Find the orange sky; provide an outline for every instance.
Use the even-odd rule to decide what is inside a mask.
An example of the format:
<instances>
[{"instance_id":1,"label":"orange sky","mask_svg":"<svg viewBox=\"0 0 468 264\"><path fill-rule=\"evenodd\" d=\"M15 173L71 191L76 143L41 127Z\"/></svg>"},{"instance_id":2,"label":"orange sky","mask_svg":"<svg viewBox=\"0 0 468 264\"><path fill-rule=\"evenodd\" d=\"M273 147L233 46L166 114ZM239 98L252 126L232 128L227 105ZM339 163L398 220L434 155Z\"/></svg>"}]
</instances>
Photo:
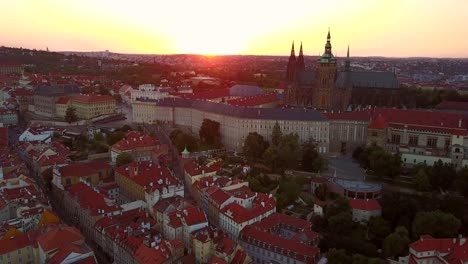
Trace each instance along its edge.
<instances>
[{"instance_id":1,"label":"orange sky","mask_svg":"<svg viewBox=\"0 0 468 264\"><path fill-rule=\"evenodd\" d=\"M323 50L327 29L331 27L333 50L339 56L345 54L349 42L352 56L389 56L468 57L468 0L330 0L324 1L306 0L166 0L4 0L0 3L0 45L40 49L86 51L109 50L114 52L171 54L175 53L288 55L292 40L303 41L305 55L316 55Z\"/></svg>"}]
</instances>

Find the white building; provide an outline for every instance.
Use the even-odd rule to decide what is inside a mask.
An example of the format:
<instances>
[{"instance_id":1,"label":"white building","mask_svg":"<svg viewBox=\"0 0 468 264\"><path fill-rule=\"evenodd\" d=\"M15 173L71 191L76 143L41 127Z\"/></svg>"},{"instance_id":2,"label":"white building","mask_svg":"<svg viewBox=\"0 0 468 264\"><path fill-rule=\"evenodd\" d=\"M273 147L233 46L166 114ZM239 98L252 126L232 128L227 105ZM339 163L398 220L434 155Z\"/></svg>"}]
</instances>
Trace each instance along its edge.
<instances>
[{"instance_id":1,"label":"white building","mask_svg":"<svg viewBox=\"0 0 468 264\"><path fill-rule=\"evenodd\" d=\"M169 97L168 89L167 88L161 89L161 87L156 87L155 85L151 84L143 84L138 87L139 88L134 90L130 90L131 100L131 102L135 102L138 98L140 98L148 100L157 100L163 98Z\"/></svg>"},{"instance_id":2,"label":"white building","mask_svg":"<svg viewBox=\"0 0 468 264\"><path fill-rule=\"evenodd\" d=\"M352 215L353 221L358 222L362 224L364 224L368 223L371 217L376 217L381 216L381 207L377 200L373 199L351 199L350 201L350 205L352 209Z\"/></svg>"}]
</instances>

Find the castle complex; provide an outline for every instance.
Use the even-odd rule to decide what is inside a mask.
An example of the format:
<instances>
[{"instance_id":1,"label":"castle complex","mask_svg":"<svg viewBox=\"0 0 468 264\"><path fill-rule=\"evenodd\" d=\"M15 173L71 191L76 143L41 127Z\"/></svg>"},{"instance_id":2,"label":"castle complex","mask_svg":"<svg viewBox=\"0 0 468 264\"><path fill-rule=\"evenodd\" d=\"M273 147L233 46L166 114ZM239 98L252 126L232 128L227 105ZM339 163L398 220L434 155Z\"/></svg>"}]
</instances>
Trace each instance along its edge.
<instances>
[{"instance_id":1,"label":"castle complex","mask_svg":"<svg viewBox=\"0 0 468 264\"><path fill-rule=\"evenodd\" d=\"M405 103L399 96L399 83L394 72L360 72L351 70L351 64L348 47L344 70L338 72L337 62L337 58L333 55L332 50L330 30L327 36L324 53L317 60L316 70L307 70L306 67L301 43L299 55L296 59L293 42L293 44L287 67L286 79L288 86L286 94L286 104L295 107L305 107L314 108L318 110L333 111L341 111L363 107L370 105L379 106L397 106Z\"/></svg>"}]
</instances>

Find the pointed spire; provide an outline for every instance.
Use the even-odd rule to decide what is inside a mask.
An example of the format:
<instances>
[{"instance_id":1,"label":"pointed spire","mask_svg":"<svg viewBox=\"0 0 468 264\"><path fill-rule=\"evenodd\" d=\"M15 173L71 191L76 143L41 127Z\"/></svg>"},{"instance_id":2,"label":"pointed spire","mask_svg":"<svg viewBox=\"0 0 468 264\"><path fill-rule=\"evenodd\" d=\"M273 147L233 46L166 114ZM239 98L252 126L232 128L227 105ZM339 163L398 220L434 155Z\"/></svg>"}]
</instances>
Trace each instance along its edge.
<instances>
[{"instance_id":1,"label":"pointed spire","mask_svg":"<svg viewBox=\"0 0 468 264\"><path fill-rule=\"evenodd\" d=\"M292 45L291 52L288 63L287 68L286 78L288 82L292 82L294 79L295 74L296 70L296 60L294 46L294 42L293 40Z\"/></svg>"},{"instance_id":2,"label":"pointed spire","mask_svg":"<svg viewBox=\"0 0 468 264\"><path fill-rule=\"evenodd\" d=\"M294 40L292 42L291 52L290 56L294 56L295 58L295 53Z\"/></svg>"},{"instance_id":3,"label":"pointed spire","mask_svg":"<svg viewBox=\"0 0 468 264\"><path fill-rule=\"evenodd\" d=\"M350 56L349 49L349 45L348 43L347 56L345 62L345 71L350 71Z\"/></svg>"},{"instance_id":4,"label":"pointed spire","mask_svg":"<svg viewBox=\"0 0 468 264\"><path fill-rule=\"evenodd\" d=\"M304 71L305 69L305 62L303 54L302 40L301 42L299 56L298 55L297 64L296 70L297 72Z\"/></svg>"},{"instance_id":5,"label":"pointed spire","mask_svg":"<svg viewBox=\"0 0 468 264\"><path fill-rule=\"evenodd\" d=\"M330 26L328 29L327 40L327 42L330 42L331 37L330 32Z\"/></svg>"}]
</instances>

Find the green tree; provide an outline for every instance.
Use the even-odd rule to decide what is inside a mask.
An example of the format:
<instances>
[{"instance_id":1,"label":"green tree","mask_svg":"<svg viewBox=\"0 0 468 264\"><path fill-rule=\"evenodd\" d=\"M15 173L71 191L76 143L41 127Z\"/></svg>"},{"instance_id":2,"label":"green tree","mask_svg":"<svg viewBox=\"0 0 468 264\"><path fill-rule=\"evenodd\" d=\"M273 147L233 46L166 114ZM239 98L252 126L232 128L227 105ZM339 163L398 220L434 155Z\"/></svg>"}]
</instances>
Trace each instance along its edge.
<instances>
[{"instance_id":1,"label":"green tree","mask_svg":"<svg viewBox=\"0 0 468 264\"><path fill-rule=\"evenodd\" d=\"M279 161L282 167L282 168L293 169L297 167L300 156L299 138L297 134L290 133L282 137L282 138L278 146L279 152Z\"/></svg>"},{"instance_id":2,"label":"green tree","mask_svg":"<svg viewBox=\"0 0 468 264\"><path fill-rule=\"evenodd\" d=\"M339 264L350 263L352 262L352 258L348 255L346 254L346 250L342 249L337 249L333 248L329 250L327 254L327 259L329 264Z\"/></svg>"},{"instance_id":3,"label":"green tree","mask_svg":"<svg viewBox=\"0 0 468 264\"><path fill-rule=\"evenodd\" d=\"M428 234L436 238L440 238L455 237L458 233L461 226L461 221L451 214L436 210L437 211L425 212L418 212L415 217L412 224L412 231L414 239L418 239L421 235Z\"/></svg>"},{"instance_id":4,"label":"green tree","mask_svg":"<svg viewBox=\"0 0 468 264\"><path fill-rule=\"evenodd\" d=\"M413 178L413 184L417 191L426 191L430 190L431 187L428 175L427 176L426 170L424 167L420 167L422 168L419 168Z\"/></svg>"},{"instance_id":5,"label":"green tree","mask_svg":"<svg viewBox=\"0 0 468 264\"><path fill-rule=\"evenodd\" d=\"M383 219L382 217L371 217L368 225L369 235L372 240L376 242L376 244L380 245L385 238L391 233L391 228L388 222Z\"/></svg>"},{"instance_id":6,"label":"green tree","mask_svg":"<svg viewBox=\"0 0 468 264\"><path fill-rule=\"evenodd\" d=\"M116 160L116 166L119 167L126 164L131 163L133 161L133 157L129 153L125 152L121 152L121 153L117 155Z\"/></svg>"},{"instance_id":7,"label":"green tree","mask_svg":"<svg viewBox=\"0 0 468 264\"><path fill-rule=\"evenodd\" d=\"M319 200L324 201L325 201L329 193L328 188L326 184L320 184L315 190L315 195Z\"/></svg>"},{"instance_id":8,"label":"green tree","mask_svg":"<svg viewBox=\"0 0 468 264\"><path fill-rule=\"evenodd\" d=\"M196 151L198 148L198 143L197 139L190 134L185 133L183 132L179 132L181 133L176 133L174 139L173 137L172 142L176 147L179 152L183 151L186 147L189 151Z\"/></svg>"},{"instance_id":9,"label":"green tree","mask_svg":"<svg viewBox=\"0 0 468 264\"><path fill-rule=\"evenodd\" d=\"M268 141L264 140L263 136L260 135L256 132L252 132L250 133L249 133L245 140L243 147L243 153L248 159L252 160L261 159L265 151L269 146L269 145Z\"/></svg>"},{"instance_id":10,"label":"green tree","mask_svg":"<svg viewBox=\"0 0 468 264\"><path fill-rule=\"evenodd\" d=\"M115 131L111 133L107 136L107 142L110 147L125 137L125 133L121 131Z\"/></svg>"},{"instance_id":11,"label":"green tree","mask_svg":"<svg viewBox=\"0 0 468 264\"><path fill-rule=\"evenodd\" d=\"M326 170L327 164L327 160L322 157L317 151L316 148L316 144L311 140L310 140L303 144L302 151L302 162L301 160L302 169L306 171L315 172L322 171Z\"/></svg>"},{"instance_id":12,"label":"green tree","mask_svg":"<svg viewBox=\"0 0 468 264\"><path fill-rule=\"evenodd\" d=\"M457 172L457 176L455 181L454 182L455 188L461 195L468 196L468 168L463 168Z\"/></svg>"},{"instance_id":13,"label":"green tree","mask_svg":"<svg viewBox=\"0 0 468 264\"><path fill-rule=\"evenodd\" d=\"M346 198L341 196L339 196L333 204L327 206L326 211L326 218L328 218L328 219L333 216L343 212L352 214L351 213L351 208L349 202L350 201Z\"/></svg>"},{"instance_id":14,"label":"green tree","mask_svg":"<svg viewBox=\"0 0 468 264\"><path fill-rule=\"evenodd\" d=\"M280 182L278 192L285 195L286 200L287 204L291 203L296 200L299 195L301 191L301 186L294 181L295 180L287 179L289 180L284 180Z\"/></svg>"},{"instance_id":15,"label":"green tree","mask_svg":"<svg viewBox=\"0 0 468 264\"><path fill-rule=\"evenodd\" d=\"M276 145L275 146L279 145L280 142L282 137L282 132L280 127L278 123L279 122L276 122L273 128L271 136L272 141L272 145Z\"/></svg>"},{"instance_id":16,"label":"green tree","mask_svg":"<svg viewBox=\"0 0 468 264\"><path fill-rule=\"evenodd\" d=\"M354 224L352 220L352 216L350 212L341 212L329 218L328 221L329 230L334 233L340 235L348 235L352 231L353 227Z\"/></svg>"},{"instance_id":17,"label":"green tree","mask_svg":"<svg viewBox=\"0 0 468 264\"><path fill-rule=\"evenodd\" d=\"M221 139L220 126L219 122L208 119L204 119L201 127L200 128L199 133L200 139L202 142L214 147L218 148L222 146Z\"/></svg>"},{"instance_id":18,"label":"green tree","mask_svg":"<svg viewBox=\"0 0 468 264\"><path fill-rule=\"evenodd\" d=\"M407 255L408 250L408 246L410 242L407 229L403 227L398 227L395 232L387 236L384 240L382 246L383 251L383 255L390 258L397 259L398 257Z\"/></svg>"},{"instance_id":19,"label":"green tree","mask_svg":"<svg viewBox=\"0 0 468 264\"><path fill-rule=\"evenodd\" d=\"M263 155L263 158L266 164L271 167L273 171L276 171L281 166L280 161L280 155L278 146L272 145L266 149Z\"/></svg>"},{"instance_id":20,"label":"green tree","mask_svg":"<svg viewBox=\"0 0 468 264\"><path fill-rule=\"evenodd\" d=\"M120 130L123 132L125 132L125 133L132 130L132 127L128 125L123 125Z\"/></svg>"},{"instance_id":21,"label":"green tree","mask_svg":"<svg viewBox=\"0 0 468 264\"><path fill-rule=\"evenodd\" d=\"M104 138L103 134L100 132L96 132L98 133L94 133L94 140L97 141L102 141Z\"/></svg>"},{"instance_id":22,"label":"green tree","mask_svg":"<svg viewBox=\"0 0 468 264\"><path fill-rule=\"evenodd\" d=\"M452 185L452 183L456 177L456 171L453 165L451 164L445 163L440 160L438 160L429 170L428 176L429 176L430 183L433 189L437 190L440 189L445 190L449 189Z\"/></svg>"},{"instance_id":23,"label":"green tree","mask_svg":"<svg viewBox=\"0 0 468 264\"><path fill-rule=\"evenodd\" d=\"M65 119L70 125L72 122L76 122L78 119L78 117L76 113L76 109L72 106L69 106L66 111L65 115Z\"/></svg>"}]
</instances>

